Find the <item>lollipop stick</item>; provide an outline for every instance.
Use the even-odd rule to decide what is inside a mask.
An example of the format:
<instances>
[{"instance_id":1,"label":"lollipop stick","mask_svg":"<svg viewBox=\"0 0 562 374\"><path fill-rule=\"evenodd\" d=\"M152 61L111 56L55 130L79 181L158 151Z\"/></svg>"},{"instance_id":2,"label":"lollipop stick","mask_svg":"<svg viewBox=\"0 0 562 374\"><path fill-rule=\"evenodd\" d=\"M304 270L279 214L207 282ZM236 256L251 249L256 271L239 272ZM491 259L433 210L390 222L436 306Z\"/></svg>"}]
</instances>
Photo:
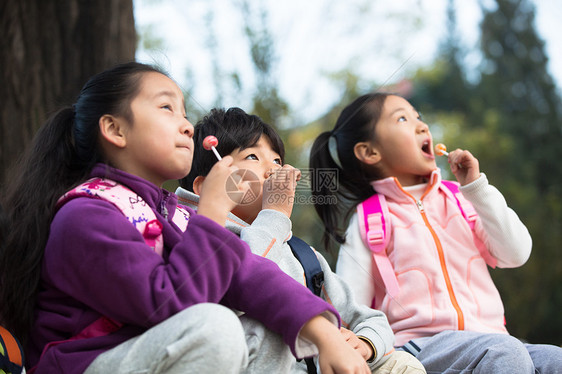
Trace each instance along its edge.
<instances>
[{"instance_id":1,"label":"lollipop stick","mask_svg":"<svg viewBox=\"0 0 562 374\"><path fill-rule=\"evenodd\" d=\"M222 158L214 146L211 147L211 148L215 155L219 161L223 159Z\"/></svg>"}]
</instances>

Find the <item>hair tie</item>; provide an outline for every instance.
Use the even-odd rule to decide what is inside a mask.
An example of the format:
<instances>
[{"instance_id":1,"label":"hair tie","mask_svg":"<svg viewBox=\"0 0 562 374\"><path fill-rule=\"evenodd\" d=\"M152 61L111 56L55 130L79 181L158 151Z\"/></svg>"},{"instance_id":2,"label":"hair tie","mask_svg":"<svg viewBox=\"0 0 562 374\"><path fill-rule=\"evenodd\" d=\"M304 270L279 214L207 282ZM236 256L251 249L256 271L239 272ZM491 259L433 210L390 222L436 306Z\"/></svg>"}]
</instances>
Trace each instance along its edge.
<instances>
[{"instance_id":1,"label":"hair tie","mask_svg":"<svg viewBox=\"0 0 562 374\"><path fill-rule=\"evenodd\" d=\"M337 166L341 169L343 169L338 155L337 146L337 142L334 134L332 133L329 138L328 145L329 152L331 157Z\"/></svg>"}]
</instances>

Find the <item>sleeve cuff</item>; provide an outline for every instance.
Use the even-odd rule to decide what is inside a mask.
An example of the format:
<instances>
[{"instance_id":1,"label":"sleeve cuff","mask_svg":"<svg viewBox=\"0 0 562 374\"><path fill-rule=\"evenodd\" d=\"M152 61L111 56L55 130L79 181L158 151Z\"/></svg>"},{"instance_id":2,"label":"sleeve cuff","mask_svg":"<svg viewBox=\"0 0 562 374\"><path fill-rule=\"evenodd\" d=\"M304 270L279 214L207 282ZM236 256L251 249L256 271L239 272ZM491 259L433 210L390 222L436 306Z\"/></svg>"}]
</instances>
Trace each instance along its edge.
<instances>
[{"instance_id":1,"label":"sleeve cuff","mask_svg":"<svg viewBox=\"0 0 562 374\"><path fill-rule=\"evenodd\" d=\"M370 358L366 360L368 362L366 363L371 363L376 359L377 355L377 350L373 343L372 344L371 340L366 337L362 336L358 336L359 339L365 342L369 345L371 346L373 352Z\"/></svg>"},{"instance_id":2,"label":"sleeve cuff","mask_svg":"<svg viewBox=\"0 0 562 374\"><path fill-rule=\"evenodd\" d=\"M288 239L291 233L292 227L292 223L289 217L278 211L270 209L261 210L251 226L267 232L270 236L275 238L280 243L282 243Z\"/></svg>"},{"instance_id":3,"label":"sleeve cuff","mask_svg":"<svg viewBox=\"0 0 562 374\"><path fill-rule=\"evenodd\" d=\"M390 348L392 351L393 347L389 346L377 332L370 328L362 328L356 332L356 336L371 345L373 349L374 354L372 358L366 361L371 366L370 364L377 365Z\"/></svg>"},{"instance_id":4,"label":"sleeve cuff","mask_svg":"<svg viewBox=\"0 0 562 374\"><path fill-rule=\"evenodd\" d=\"M483 173L481 172L479 177L475 180L472 182L468 184L463 186L459 186L459 190L464 194L473 194L480 190L486 186L488 185L488 181L487 176Z\"/></svg>"},{"instance_id":5,"label":"sleeve cuff","mask_svg":"<svg viewBox=\"0 0 562 374\"><path fill-rule=\"evenodd\" d=\"M300 331L295 342L295 355L297 359L314 356L319 353L318 348L310 341L306 339L301 336ZM338 317L329 311L324 312L320 315L331 321L330 322L339 327L339 321Z\"/></svg>"}]
</instances>

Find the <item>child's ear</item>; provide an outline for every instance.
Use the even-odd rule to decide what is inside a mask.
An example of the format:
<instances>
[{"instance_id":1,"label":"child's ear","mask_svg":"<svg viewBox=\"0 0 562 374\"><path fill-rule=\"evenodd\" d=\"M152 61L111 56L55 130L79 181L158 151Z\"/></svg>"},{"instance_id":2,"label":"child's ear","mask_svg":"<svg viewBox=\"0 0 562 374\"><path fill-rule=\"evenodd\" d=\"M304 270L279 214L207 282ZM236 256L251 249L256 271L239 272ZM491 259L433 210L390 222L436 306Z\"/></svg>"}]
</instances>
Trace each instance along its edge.
<instances>
[{"instance_id":1,"label":"child's ear","mask_svg":"<svg viewBox=\"0 0 562 374\"><path fill-rule=\"evenodd\" d=\"M126 145L126 139L124 129L124 125L123 121L111 115L106 114L102 116L99 120L100 133L103 138L110 143L120 148L124 148Z\"/></svg>"},{"instance_id":2,"label":"child's ear","mask_svg":"<svg viewBox=\"0 0 562 374\"><path fill-rule=\"evenodd\" d=\"M202 185L205 179L205 177L203 176L197 176L193 182L193 190L195 194L200 195L201 189L202 189Z\"/></svg>"},{"instance_id":3,"label":"child's ear","mask_svg":"<svg viewBox=\"0 0 562 374\"><path fill-rule=\"evenodd\" d=\"M363 163L370 165L374 165L380 161L382 157L378 149L373 146L370 142L360 142L354 145L354 153L356 158Z\"/></svg>"}]
</instances>

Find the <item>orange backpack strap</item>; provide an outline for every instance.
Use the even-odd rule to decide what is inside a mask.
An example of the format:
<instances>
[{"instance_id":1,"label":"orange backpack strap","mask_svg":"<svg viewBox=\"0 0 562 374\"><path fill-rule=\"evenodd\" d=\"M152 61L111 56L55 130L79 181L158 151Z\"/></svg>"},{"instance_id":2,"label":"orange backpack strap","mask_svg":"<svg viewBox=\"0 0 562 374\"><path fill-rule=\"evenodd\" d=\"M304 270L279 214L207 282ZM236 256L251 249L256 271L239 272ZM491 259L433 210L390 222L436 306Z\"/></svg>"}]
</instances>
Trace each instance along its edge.
<instances>
[{"instance_id":1,"label":"orange backpack strap","mask_svg":"<svg viewBox=\"0 0 562 374\"><path fill-rule=\"evenodd\" d=\"M20 344L16 338L7 330L4 327L0 326L0 373L19 374L23 371L24 355Z\"/></svg>"},{"instance_id":2,"label":"orange backpack strap","mask_svg":"<svg viewBox=\"0 0 562 374\"><path fill-rule=\"evenodd\" d=\"M372 252L373 259L381 277L387 292L391 297L395 297L399 291L399 286L397 278L386 252L386 247L389 241L390 223L388 208L384 196L376 193L357 206L358 221L362 238L365 243Z\"/></svg>"},{"instance_id":3,"label":"orange backpack strap","mask_svg":"<svg viewBox=\"0 0 562 374\"><path fill-rule=\"evenodd\" d=\"M478 216L473 206L462 194L459 189L459 184L451 181L442 181L442 185L447 187L443 189L448 197L453 199L457 204L464 218L470 227L473 235L473 240L481 255L490 267L495 268L497 264L497 259L494 258L488 250L485 245L475 232L475 223Z\"/></svg>"}]
</instances>

